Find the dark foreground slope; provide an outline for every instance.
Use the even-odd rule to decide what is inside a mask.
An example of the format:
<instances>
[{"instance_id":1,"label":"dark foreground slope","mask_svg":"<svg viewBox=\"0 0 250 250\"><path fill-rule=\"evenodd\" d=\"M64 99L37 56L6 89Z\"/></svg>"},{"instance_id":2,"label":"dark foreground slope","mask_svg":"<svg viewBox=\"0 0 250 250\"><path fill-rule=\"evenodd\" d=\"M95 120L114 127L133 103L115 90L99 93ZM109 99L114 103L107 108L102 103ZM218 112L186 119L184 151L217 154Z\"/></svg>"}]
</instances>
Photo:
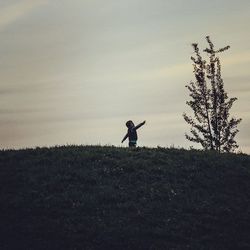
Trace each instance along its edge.
<instances>
[{"instance_id":1,"label":"dark foreground slope","mask_svg":"<svg viewBox=\"0 0 250 250\"><path fill-rule=\"evenodd\" d=\"M221 155L209 152L190 151L173 149L149 149L139 148L134 150L111 147L77 146L66 146L68 147L42 148L14 151L0 151L0 249L161 249L250 249L250 157L246 155L235 155L229 154Z\"/></svg>"}]
</instances>

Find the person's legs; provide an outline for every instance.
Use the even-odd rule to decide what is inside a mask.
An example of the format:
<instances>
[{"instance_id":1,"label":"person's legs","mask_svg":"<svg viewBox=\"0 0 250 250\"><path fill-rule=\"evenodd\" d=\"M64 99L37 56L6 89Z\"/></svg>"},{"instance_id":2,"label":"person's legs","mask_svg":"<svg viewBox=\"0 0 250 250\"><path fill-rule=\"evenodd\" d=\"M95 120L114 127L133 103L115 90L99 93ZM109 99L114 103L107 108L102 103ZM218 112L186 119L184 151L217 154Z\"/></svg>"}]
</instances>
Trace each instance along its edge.
<instances>
[{"instance_id":1,"label":"person's legs","mask_svg":"<svg viewBox=\"0 0 250 250\"><path fill-rule=\"evenodd\" d=\"M136 147L136 141L129 141L129 147Z\"/></svg>"}]
</instances>

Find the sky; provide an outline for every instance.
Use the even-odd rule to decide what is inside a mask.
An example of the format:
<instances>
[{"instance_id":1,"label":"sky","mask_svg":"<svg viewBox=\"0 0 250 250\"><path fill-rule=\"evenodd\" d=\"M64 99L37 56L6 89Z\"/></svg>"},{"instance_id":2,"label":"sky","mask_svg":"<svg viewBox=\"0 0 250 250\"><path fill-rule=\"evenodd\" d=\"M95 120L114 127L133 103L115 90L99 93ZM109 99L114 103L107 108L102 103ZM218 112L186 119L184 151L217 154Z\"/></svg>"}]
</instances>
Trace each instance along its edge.
<instances>
[{"instance_id":1,"label":"sky","mask_svg":"<svg viewBox=\"0 0 250 250\"><path fill-rule=\"evenodd\" d=\"M250 28L250 0L126 0L9 0L1 0L0 8L0 149L72 144L128 146L120 142L126 132L125 121L132 119L136 124L146 119L147 124L138 131L139 139L137 145L151 147L200 147L186 140L184 134L190 129L183 119L182 112L193 113L185 103L189 98L185 85L194 79L191 58L193 54L191 43L197 42L202 50L206 47L205 36L209 35L217 48L231 45L231 49L221 54L222 74L226 90L230 97L238 97L237 101L231 110L231 115L244 119L238 127L240 131L236 138L241 152L250 154Z\"/></svg>"}]
</instances>

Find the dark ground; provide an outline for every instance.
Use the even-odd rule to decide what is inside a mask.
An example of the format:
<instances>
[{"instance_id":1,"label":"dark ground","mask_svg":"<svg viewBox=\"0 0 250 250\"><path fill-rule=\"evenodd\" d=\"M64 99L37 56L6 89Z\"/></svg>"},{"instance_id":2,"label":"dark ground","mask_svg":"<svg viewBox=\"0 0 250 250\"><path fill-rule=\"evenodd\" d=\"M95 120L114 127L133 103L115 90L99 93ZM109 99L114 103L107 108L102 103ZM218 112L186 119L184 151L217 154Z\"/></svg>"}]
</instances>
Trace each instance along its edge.
<instances>
[{"instance_id":1,"label":"dark ground","mask_svg":"<svg viewBox=\"0 0 250 250\"><path fill-rule=\"evenodd\" d=\"M140 249L250 249L250 156L241 154L221 154L191 150L175 149L153 149L139 148L135 149L93 146L64 146L60 147L0 151L0 249Z\"/></svg>"}]
</instances>

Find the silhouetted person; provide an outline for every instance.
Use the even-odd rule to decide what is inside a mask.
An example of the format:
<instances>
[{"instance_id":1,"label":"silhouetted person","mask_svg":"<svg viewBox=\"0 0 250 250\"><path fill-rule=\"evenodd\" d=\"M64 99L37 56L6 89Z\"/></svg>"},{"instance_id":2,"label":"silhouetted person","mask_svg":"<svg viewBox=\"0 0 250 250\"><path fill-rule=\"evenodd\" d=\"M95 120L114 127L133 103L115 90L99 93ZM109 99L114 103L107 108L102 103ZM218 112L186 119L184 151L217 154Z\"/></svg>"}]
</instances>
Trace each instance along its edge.
<instances>
[{"instance_id":1,"label":"silhouetted person","mask_svg":"<svg viewBox=\"0 0 250 250\"><path fill-rule=\"evenodd\" d=\"M128 137L129 139L129 147L136 147L138 137L137 135L137 131L135 131L146 123L146 121L144 121L136 126L135 127L134 123L130 120L126 122L126 127L127 125L128 131L126 135L125 135L122 141L122 144Z\"/></svg>"}]
</instances>

